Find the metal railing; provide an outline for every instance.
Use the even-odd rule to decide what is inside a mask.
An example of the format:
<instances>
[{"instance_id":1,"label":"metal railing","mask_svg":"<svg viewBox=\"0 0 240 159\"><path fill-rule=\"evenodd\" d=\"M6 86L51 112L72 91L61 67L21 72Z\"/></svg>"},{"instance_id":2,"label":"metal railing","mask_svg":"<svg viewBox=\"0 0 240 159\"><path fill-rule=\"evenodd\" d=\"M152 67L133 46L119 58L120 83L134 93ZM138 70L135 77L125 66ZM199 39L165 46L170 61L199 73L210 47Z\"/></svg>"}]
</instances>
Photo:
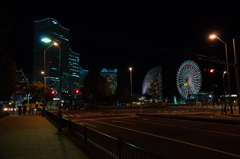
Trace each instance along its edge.
<instances>
[{"instance_id":1,"label":"metal railing","mask_svg":"<svg viewBox=\"0 0 240 159\"><path fill-rule=\"evenodd\" d=\"M84 146L86 152L98 158L105 159L159 159L161 158L149 152L136 146L123 141L119 135L118 139L117 139L105 134L87 127L73 122L71 120L67 120L63 118L62 117L60 122L62 129L66 131L66 130L69 131L69 135L73 137ZM57 116L47 111L46 116L56 127L58 123Z\"/></svg>"}]
</instances>

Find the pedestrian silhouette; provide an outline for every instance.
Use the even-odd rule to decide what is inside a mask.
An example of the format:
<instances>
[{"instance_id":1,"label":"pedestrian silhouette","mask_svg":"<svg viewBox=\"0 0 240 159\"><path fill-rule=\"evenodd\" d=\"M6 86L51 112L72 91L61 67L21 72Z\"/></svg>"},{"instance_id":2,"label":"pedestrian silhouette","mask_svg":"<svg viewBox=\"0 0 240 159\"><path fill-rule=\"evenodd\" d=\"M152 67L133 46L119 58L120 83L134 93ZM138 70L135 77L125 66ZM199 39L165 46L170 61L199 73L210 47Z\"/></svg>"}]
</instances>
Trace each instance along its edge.
<instances>
[{"instance_id":1,"label":"pedestrian silhouette","mask_svg":"<svg viewBox=\"0 0 240 159\"><path fill-rule=\"evenodd\" d=\"M19 116L21 116L22 111L21 106L18 106L19 110Z\"/></svg>"},{"instance_id":2,"label":"pedestrian silhouette","mask_svg":"<svg viewBox=\"0 0 240 159\"><path fill-rule=\"evenodd\" d=\"M23 113L25 117L26 110L26 106L23 106Z\"/></svg>"}]
</instances>

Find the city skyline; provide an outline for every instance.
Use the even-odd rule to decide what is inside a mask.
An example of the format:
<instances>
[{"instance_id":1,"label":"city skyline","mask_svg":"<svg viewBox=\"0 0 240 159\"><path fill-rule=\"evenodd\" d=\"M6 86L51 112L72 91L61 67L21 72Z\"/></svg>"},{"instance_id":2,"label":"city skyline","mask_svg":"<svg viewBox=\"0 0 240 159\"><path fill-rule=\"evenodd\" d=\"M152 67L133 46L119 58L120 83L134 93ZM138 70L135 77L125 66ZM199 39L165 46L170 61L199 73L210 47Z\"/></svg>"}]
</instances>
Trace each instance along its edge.
<instances>
[{"instance_id":1,"label":"city skyline","mask_svg":"<svg viewBox=\"0 0 240 159\"><path fill-rule=\"evenodd\" d=\"M201 91L210 91L212 83L222 83L217 80L218 75L208 75L202 71L206 68L212 67L221 71L226 69L225 65L221 65L187 57L188 53L196 53L211 56L221 55L218 58L225 60L224 51L224 45L220 42L216 40L209 40L208 37L211 33L216 33L228 44L229 52L229 60L233 62L232 43L232 38L236 39L236 46L238 49L239 30L239 19L234 9L220 4L203 4L204 7L200 9L184 7L182 3L178 8L177 5L170 6L170 2L163 2L159 3L160 8L151 4L146 5L139 3L139 7L132 7L132 4L122 3L118 6L115 5L111 8L104 7L104 4L95 3L91 4L85 3L79 3L79 5L70 2L64 7L65 11L57 10L65 5L60 1L54 8L43 5L36 6L32 8L24 7L24 10L19 10L16 3L11 4L12 10L11 16L13 20L13 27L12 31L8 37L8 41L13 43L14 47L10 48L9 52L17 63L17 67L27 73L31 73L33 45L33 21L39 20L50 17L58 20L62 26L70 29L69 45L72 49L80 54L80 66L87 70L100 72L102 68L114 68L118 69L118 85L130 89L129 67L133 67L133 93L141 94L142 82L147 71L156 66L162 66L163 76L163 95L166 97L175 95L179 97L176 86L176 76L177 70L181 63L186 60L193 60L197 62L203 74L203 82ZM232 66L230 70L233 88L235 84L234 77L234 69ZM174 49L178 52L183 52L186 54L180 54L174 52L170 53L165 49ZM224 7L226 7L226 12L219 12ZM21 60L25 58L29 62L23 63ZM235 1L227 3L233 5ZM30 12L34 13L29 16ZM17 37L13 37L17 33ZM20 14L16 15L17 11ZM123 7L124 11L120 8Z\"/></svg>"}]
</instances>

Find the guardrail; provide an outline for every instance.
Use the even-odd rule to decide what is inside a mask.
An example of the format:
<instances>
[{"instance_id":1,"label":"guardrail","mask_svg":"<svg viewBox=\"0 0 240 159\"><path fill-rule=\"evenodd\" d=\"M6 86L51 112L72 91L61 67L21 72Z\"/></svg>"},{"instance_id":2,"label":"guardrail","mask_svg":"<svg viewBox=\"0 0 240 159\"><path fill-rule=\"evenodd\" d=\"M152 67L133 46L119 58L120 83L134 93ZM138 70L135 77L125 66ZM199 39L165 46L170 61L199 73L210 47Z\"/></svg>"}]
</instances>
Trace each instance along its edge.
<instances>
[{"instance_id":1,"label":"guardrail","mask_svg":"<svg viewBox=\"0 0 240 159\"><path fill-rule=\"evenodd\" d=\"M112 137L100 132L87 127L73 122L71 120L67 120L63 118L62 117L60 121L61 127L64 131L68 131L69 135L77 139L77 141L81 143L84 147L86 152L98 158L105 159L159 159L161 158L149 152L136 146L123 141L122 140L120 136L118 136L118 139ZM56 126L58 125L58 119L57 115L55 115L47 111L46 113L46 117Z\"/></svg>"}]
</instances>

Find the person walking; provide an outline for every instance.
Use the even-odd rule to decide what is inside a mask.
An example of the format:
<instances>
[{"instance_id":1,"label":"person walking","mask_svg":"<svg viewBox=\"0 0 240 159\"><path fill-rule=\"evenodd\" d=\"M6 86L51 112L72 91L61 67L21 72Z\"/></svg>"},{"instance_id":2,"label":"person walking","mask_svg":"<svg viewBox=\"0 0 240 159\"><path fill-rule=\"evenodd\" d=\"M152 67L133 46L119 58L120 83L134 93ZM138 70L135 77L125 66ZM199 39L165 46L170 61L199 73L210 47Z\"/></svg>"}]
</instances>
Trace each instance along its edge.
<instances>
[{"instance_id":1,"label":"person walking","mask_svg":"<svg viewBox=\"0 0 240 159\"><path fill-rule=\"evenodd\" d=\"M26 110L26 106L24 104L23 109L23 113L25 117Z\"/></svg>"}]
</instances>

